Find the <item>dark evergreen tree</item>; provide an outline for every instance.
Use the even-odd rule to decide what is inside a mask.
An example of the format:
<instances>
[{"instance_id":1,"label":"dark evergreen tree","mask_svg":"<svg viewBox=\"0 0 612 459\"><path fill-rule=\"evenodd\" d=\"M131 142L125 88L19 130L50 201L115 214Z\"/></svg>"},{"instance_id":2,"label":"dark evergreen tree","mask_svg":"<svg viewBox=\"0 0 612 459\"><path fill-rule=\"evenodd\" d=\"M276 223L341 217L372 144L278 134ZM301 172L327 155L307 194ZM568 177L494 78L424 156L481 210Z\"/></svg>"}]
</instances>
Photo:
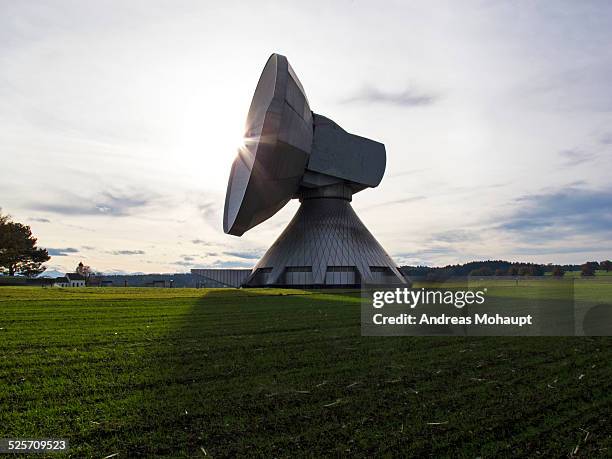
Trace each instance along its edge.
<instances>
[{"instance_id":1,"label":"dark evergreen tree","mask_svg":"<svg viewBox=\"0 0 612 459\"><path fill-rule=\"evenodd\" d=\"M13 222L9 216L0 214L0 272L11 276L18 274L30 277L42 273L46 268L42 264L50 259L47 250L36 246L37 240L32 234L30 227L17 222Z\"/></svg>"}]
</instances>

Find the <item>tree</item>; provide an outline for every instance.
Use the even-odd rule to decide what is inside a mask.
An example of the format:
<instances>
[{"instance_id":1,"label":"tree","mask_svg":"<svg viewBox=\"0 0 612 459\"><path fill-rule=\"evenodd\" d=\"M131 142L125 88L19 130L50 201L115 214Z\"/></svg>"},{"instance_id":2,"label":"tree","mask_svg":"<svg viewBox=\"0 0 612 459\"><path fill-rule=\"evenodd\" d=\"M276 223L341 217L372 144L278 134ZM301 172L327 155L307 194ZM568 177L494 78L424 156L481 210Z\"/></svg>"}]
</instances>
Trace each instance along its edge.
<instances>
[{"instance_id":1,"label":"tree","mask_svg":"<svg viewBox=\"0 0 612 459\"><path fill-rule=\"evenodd\" d=\"M561 266L555 266L552 271L552 276L555 277L560 278L564 276L565 272Z\"/></svg>"},{"instance_id":2,"label":"tree","mask_svg":"<svg viewBox=\"0 0 612 459\"><path fill-rule=\"evenodd\" d=\"M506 274L503 269L499 268L495 270L495 276L504 276Z\"/></svg>"},{"instance_id":3,"label":"tree","mask_svg":"<svg viewBox=\"0 0 612 459\"><path fill-rule=\"evenodd\" d=\"M17 222L13 222L9 216L0 214L0 272L6 273L10 276L17 274L28 276L28 277L37 275L43 272L47 268L41 265L50 259L47 250L36 247L37 240L32 234L30 227Z\"/></svg>"},{"instance_id":4,"label":"tree","mask_svg":"<svg viewBox=\"0 0 612 459\"><path fill-rule=\"evenodd\" d=\"M594 261L585 262L590 265L591 265L594 270L596 270L600 269L600 267L599 262L595 261Z\"/></svg>"},{"instance_id":5,"label":"tree","mask_svg":"<svg viewBox=\"0 0 612 459\"><path fill-rule=\"evenodd\" d=\"M612 261L608 260L606 260L601 262L600 261L600 265L601 269L605 269L606 272L610 272L608 271L612 270Z\"/></svg>"},{"instance_id":6,"label":"tree","mask_svg":"<svg viewBox=\"0 0 612 459\"><path fill-rule=\"evenodd\" d=\"M478 268L471 271L469 275L472 276L491 276L493 275L493 271L487 266L483 266L483 267Z\"/></svg>"},{"instance_id":7,"label":"tree","mask_svg":"<svg viewBox=\"0 0 612 459\"><path fill-rule=\"evenodd\" d=\"M595 267L593 263L591 262L586 262L588 263L584 263L581 267L581 275L585 277L588 277L595 276Z\"/></svg>"},{"instance_id":8,"label":"tree","mask_svg":"<svg viewBox=\"0 0 612 459\"><path fill-rule=\"evenodd\" d=\"M85 265L81 262L80 261L75 270L75 273L82 275L85 279L86 285L89 285L92 280L94 280L95 273L91 267L87 265Z\"/></svg>"},{"instance_id":9,"label":"tree","mask_svg":"<svg viewBox=\"0 0 612 459\"><path fill-rule=\"evenodd\" d=\"M520 266L518 270L518 275L521 276L528 276L532 275L532 272L530 267L528 266Z\"/></svg>"},{"instance_id":10,"label":"tree","mask_svg":"<svg viewBox=\"0 0 612 459\"><path fill-rule=\"evenodd\" d=\"M519 270L517 266L511 266L508 270L508 276L516 276L519 274Z\"/></svg>"},{"instance_id":11,"label":"tree","mask_svg":"<svg viewBox=\"0 0 612 459\"><path fill-rule=\"evenodd\" d=\"M86 284L89 286L101 286L103 275L103 273L97 272L95 272L92 270L89 275L87 279Z\"/></svg>"},{"instance_id":12,"label":"tree","mask_svg":"<svg viewBox=\"0 0 612 459\"><path fill-rule=\"evenodd\" d=\"M90 266L86 265L85 265L81 262L80 261L75 270L75 274L76 273L81 275L87 279L92 275L92 270Z\"/></svg>"}]
</instances>

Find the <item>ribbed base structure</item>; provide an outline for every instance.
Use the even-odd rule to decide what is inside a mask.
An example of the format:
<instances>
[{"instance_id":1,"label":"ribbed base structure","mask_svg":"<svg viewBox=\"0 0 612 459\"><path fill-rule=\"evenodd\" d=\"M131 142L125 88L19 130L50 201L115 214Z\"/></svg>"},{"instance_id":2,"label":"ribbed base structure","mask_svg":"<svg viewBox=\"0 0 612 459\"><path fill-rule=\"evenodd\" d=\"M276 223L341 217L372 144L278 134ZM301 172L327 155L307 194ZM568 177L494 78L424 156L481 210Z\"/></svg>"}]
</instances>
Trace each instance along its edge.
<instances>
[{"instance_id":1,"label":"ribbed base structure","mask_svg":"<svg viewBox=\"0 0 612 459\"><path fill-rule=\"evenodd\" d=\"M358 287L363 282L378 284L402 284L406 283L393 261L357 216L348 200L337 198L304 199L297 213L283 232L258 263L244 285L250 287L278 286L291 287Z\"/></svg>"}]
</instances>

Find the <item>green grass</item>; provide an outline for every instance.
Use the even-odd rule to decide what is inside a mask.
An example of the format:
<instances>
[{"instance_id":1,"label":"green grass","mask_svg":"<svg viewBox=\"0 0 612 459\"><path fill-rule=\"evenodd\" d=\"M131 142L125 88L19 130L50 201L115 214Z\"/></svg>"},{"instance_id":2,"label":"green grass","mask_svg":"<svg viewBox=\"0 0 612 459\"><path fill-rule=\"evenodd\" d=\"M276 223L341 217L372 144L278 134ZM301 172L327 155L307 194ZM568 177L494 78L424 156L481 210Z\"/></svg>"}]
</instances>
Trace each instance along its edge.
<instances>
[{"instance_id":1,"label":"green grass","mask_svg":"<svg viewBox=\"0 0 612 459\"><path fill-rule=\"evenodd\" d=\"M271 290L110 289L55 289L4 287L0 289L0 437L64 437L70 440L72 457L102 457L119 452L119 457L184 456L203 457L262 456L426 456L480 457L568 456L576 450L579 457L609 457L612 451L612 338L554 338L360 337L359 295L348 291L314 292ZM583 297L610 298L608 289L594 293L589 284L580 284Z\"/></svg>"},{"instance_id":2,"label":"green grass","mask_svg":"<svg viewBox=\"0 0 612 459\"><path fill-rule=\"evenodd\" d=\"M595 270L595 277L612 277L612 271L599 270ZM581 271L568 271L564 273L564 277L567 277L578 278L582 277ZM552 276L552 272L548 272L544 274L546 275L544 276Z\"/></svg>"}]
</instances>

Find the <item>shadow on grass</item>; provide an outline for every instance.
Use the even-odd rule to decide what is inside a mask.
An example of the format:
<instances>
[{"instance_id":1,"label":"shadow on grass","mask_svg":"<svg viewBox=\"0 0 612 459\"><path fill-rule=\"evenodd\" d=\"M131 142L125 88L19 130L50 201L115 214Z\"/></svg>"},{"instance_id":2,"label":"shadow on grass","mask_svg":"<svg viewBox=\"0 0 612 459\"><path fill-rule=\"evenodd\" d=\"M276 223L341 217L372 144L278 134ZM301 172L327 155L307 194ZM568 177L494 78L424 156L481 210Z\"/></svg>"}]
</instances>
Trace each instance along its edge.
<instances>
[{"instance_id":1,"label":"shadow on grass","mask_svg":"<svg viewBox=\"0 0 612 459\"><path fill-rule=\"evenodd\" d=\"M225 290L208 292L205 296L174 301L141 320L160 333L143 333L139 354L140 372L121 374L117 406L102 407L109 417L91 437L93 443L104 437L109 452L129 457L284 456L401 454L405 456L446 455L462 451L466 456L546 453L557 456L576 446L573 432L587 425L594 436L611 420L600 411L611 404L609 372L601 366L611 352L592 354L599 341L574 342L564 339L361 337L359 293L317 292L293 293ZM589 372L589 379L578 377ZM583 400L578 407L573 400Z\"/></svg>"},{"instance_id":2,"label":"shadow on grass","mask_svg":"<svg viewBox=\"0 0 612 459\"><path fill-rule=\"evenodd\" d=\"M272 452L275 436L298 435L300 424L274 425L280 400L284 403L294 398L296 402L305 402L306 389L313 385L299 376L305 365L319 373L318 365L331 367L334 342L328 342L328 332L337 329L338 336L359 336L358 292L324 292L269 290L207 290L199 298L182 298L155 310L150 316L143 315L141 327L143 332L136 357L140 363L137 374L121 374L117 386L121 392L106 406L102 406L97 429L89 435L88 441L94 444L101 441L106 445L105 453L112 454L116 452L132 457L166 456L175 457L214 455L221 456L252 452L262 454ZM346 311L336 309L344 303L354 311L348 315L349 323L339 322L339 317L347 316ZM326 398L321 401L321 406L335 400ZM316 382L325 384L325 377L321 376ZM162 331L149 333L145 327Z\"/></svg>"},{"instance_id":3,"label":"shadow on grass","mask_svg":"<svg viewBox=\"0 0 612 459\"><path fill-rule=\"evenodd\" d=\"M104 444L104 455L117 453L131 457L167 456L176 457L213 455L230 456L241 453L267 454L274 451L278 440L285 455L290 452L281 445L299 435L305 425L312 427L312 388L320 383L318 409L326 410L324 405L336 402L335 394L326 394L338 351L338 341L359 339L359 294L355 292L337 292L230 290L211 290L199 297L176 300L142 317L142 335L136 342L138 367L118 371L114 398L97 406L96 428L82 439L89 444ZM288 409L287 417L283 416L284 406Z\"/></svg>"}]
</instances>

